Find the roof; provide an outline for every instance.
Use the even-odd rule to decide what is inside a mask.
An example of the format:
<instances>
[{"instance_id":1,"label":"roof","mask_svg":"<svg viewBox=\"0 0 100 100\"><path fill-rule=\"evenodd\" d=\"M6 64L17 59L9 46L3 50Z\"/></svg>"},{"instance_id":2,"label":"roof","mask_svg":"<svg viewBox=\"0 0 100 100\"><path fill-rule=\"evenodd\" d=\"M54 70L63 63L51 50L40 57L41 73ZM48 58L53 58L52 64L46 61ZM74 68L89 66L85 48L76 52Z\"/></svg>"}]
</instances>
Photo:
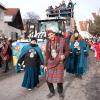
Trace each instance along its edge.
<instances>
[{"instance_id":1,"label":"roof","mask_svg":"<svg viewBox=\"0 0 100 100\"><path fill-rule=\"evenodd\" d=\"M1 2L0 4L0 8L4 10L6 10L6 9L2 4Z\"/></svg>"},{"instance_id":2,"label":"roof","mask_svg":"<svg viewBox=\"0 0 100 100\"><path fill-rule=\"evenodd\" d=\"M7 8L7 10L5 12L5 21L8 22L12 22L14 17L16 16L19 10L18 8Z\"/></svg>"},{"instance_id":3,"label":"roof","mask_svg":"<svg viewBox=\"0 0 100 100\"><path fill-rule=\"evenodd\" d=\"M20 9L18 8L7 8L7 10L5 12L5 22L6 22L10 25L19 29L23 29L23 24L21 16Z\"/></svg>"},{"instance_id":4,"label":"roof","mask_svg":"<svg viewBox=\"0 0 100 100\"><path fill-rule=\"evenodd\" d=\"M18 8L7 8L7 10L5 12L6 15L11 15L15 16L19 10Z\"/></svg>"}]
</instances>

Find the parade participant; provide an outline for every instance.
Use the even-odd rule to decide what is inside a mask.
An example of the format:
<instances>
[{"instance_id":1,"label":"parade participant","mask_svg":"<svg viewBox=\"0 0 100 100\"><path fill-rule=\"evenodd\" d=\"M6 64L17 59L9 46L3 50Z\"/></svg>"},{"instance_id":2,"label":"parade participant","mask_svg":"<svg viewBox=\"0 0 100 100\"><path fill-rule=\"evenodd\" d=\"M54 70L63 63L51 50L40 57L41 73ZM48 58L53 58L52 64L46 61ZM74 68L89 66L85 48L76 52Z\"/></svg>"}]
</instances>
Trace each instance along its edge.
<instances>
[{"instance_id":1,"label":"parade participant","mask_svg":"<svg viewBox=\"0 0 100 100\"><path fill-rule=\"evenodd\" d=\"M2 59L1 55L2 51L2 47L3 47L1 39L0 40L0 69L2 66Z\"/></svg>"},{"instance_id":2,"label":"parade participant","mask_svg":"<svg viewBox=\"0 0 100 100\"><path fill-rule=\"evenodd\" d=\"M74 7L75 4L73 4L72 0L70 0L67 7L68 8L68 12L72 12L67 15L69 16L67 17L73 17L74 16L73 13L72 14Z\"/></svg>"},{"instance_id":3,"label":"parade participant","mask_svg":"<svg viewBox=\"0 0 100 100\"><path fill-rule=\"evenodd\" d=\"M2 66L2 57L1 56L3 44L3 39L0 35L0 69Z\"/></svg>"},{"instance_id":4,"label":"parade participant","mask_svg":"<svg viewBox=\"0 0 100 100\"><path fill-rule=\"evenodd\" d=\"M69 31L68 32L64 32L64 34L63 34L65 39L66 39L67 44L69 44L71 36L73 33Z\"/></svg>"},{"instance_id":5,"label":"parade participant","mask_svg":"<svg viewBox=\"0 0 100 100\"><path fill-rule=\"evenodd\" d=\"M66 70L67 72L75 74L78 78L82 78L82 75L86 72L87 68L87 63L88 49L88 45L86 43L79 34L78 30L77 32L76 30L73 35L71 37L69 46L70 46L71 51L69 57L69 59L67 60L69 60L66 66Z\"/></svg>"},{"instance_id":6,"label":"parade participant","mask_svg":"<svg viewBox=\"0 0 100 100\"><path fill-rule=\"evenodd\" d=\"M95 53L96 60L100 61L100 42L96 42L93 44L95 51L96 55Z\"/></svg>"},{"instance_id":7,"label":"parade participant","mask_svg":"<svg viewBox=\"0 0 100 100\"><path fill-rule=\"evenodd\" d=\"M25 71L24 78L22 83L22 87L24 87L28 89L29 90L33 89L35 87L39 84L39 79L40 65L43 65L44 61L41 49L39 47L37 44L37 39L36 38L32 38L30 44L25 45L22 49L21 52L20 57L19 55L18 63L16 63L20 66L24 60L25 67Z\"/></svg>"},{"instance_id":8,"label":"parade participant","mask_svg":"<svg viewBox=\"0 0 100 100\"><path fill-rule=\"evenodd\" d=\"M63 62L65 58L66 57L67 57L69 53L69 49L67 44L66 43L64 38L59 36L60 35L56 36L54 30L48 29L47 32L47 38L48 40L46 45L46 49L45 62L45 66L44 68L46 72L46 79L48 87L50 91L50 92L47 96L47 98L50 98L55 95L55 91L54 88L53 83L57 83L57 88L59 95L60 100L63 100L64 96L63 91L63 83L64 67Z\"/></svg>"},{"instance_id":9,"label":"parade participant","mask_svg":"<svg viewBox=\"0 0 100 100\"><path fill-rule=\"evenodd\" d=\"M9 64L8 66L10 58L11 57L10 52L11 48L10 47L9 42L7 38L4 38L3 43L2 49L1 52L1 56L5 66L4 72L8 72L9 70Z\"/></svg>"},{"instance_id":10,"label":"parade participant","mask_svg":"<svg viewBox=\"0 0 100 100\"><path fill-rule=\"evenodd\" d=\"M70 32L64 32L64 37L66 41L66 42L69 46L71 35L74 33ZM65 58L64 68L66 68L66 67L70 60L70 56L66 57L68 58Z\"/></svg>"}]
</instances>

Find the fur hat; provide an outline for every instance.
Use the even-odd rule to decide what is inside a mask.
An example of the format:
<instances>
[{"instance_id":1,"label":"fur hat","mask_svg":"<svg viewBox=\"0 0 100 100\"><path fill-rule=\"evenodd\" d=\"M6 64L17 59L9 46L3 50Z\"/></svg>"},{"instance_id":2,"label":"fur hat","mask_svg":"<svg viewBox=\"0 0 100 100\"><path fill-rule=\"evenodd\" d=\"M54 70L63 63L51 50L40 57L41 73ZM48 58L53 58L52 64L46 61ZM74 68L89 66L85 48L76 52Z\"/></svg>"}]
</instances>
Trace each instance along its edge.
<instances>
[{"instance_id":1,"label":"fur hat","mask_svg":"<svg viewBox=\"0 0 100 100\"><path fill-rule=\"evenodd\" d=\"M47 30L46 32L46 36L47 38L49 33L54 33L54 34L56 33L52 30Z\"/></svg>"},{"instance_id":2,"label":"fur hat","mask_svg":"<svg viewBox=\"0 0 100 100\"><path fill-rule=\"evenodd\" d=\"M56 31L54 27L48 27L46 31L48 33L46 34L53 32L51 33L56 33Z\"/></svg>"},{"instance_id":3,"label":"fur hat","mask_svg":"<svg viewBox=\"0 0 100 100\"><path fill-rule=\"evenodd\" d=\"M47 32L46 30L47 34L52 33L56 33L52 30L47 30Z\"/></svg>"}]
</instances>

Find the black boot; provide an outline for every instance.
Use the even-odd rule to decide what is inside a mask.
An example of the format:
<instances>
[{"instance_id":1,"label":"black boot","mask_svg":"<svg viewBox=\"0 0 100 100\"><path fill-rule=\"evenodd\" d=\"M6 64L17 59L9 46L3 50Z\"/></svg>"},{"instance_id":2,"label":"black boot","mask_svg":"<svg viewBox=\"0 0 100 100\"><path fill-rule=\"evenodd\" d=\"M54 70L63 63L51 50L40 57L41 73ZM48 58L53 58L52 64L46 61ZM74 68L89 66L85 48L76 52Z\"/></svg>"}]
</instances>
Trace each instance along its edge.
<instances>
[{"instance_id":1,"label":"black boot","mask_svg":"<svg viewBox=\"0 0 100 100\"><path fill-rule=\"evenodd\" d=\"M5 73L9 71L8 61L5 61L5 72L4 70Z\"/></svg>"},{"instance_id":2,"label":"black boot","mask_svg":"<svg viewBox=\"0 0 100 100\"><path fill-rule=\"evenodd\" d=\"M50 98L54 96L55 95L55 91L54 93L50 92L47 96L47 98Z\"/></svg>"},{"instance_id":3,"label":"black boot","mask_svg":"<svg viewBox=\"0 0 100 100\"><path fill-rule=\"evenodd\" d=\"M77 78L82 79L82 75L79 75L75 74L76 79Z\"/></svg>"},{"instance_id":4,"label":"black boot","mask_svg":"<svg viewBox=\"0 0 100 100\"><path fill-rule=\"evenodd\" d=\"M65 94L61 93L59 95L59 100L64 100L64 95Z\"/></svg>"},{"instance_id":5,"label":"black boot","mask_svg":"<svg viewBox=\"0 0 100 100\"><path fill-rule=\"evenodd\" d=\"M55 95L55 91L54 88L53 83L51 83L47 82L48 87L50 91L50 92L47 96L47 98L50 98L54 96Z\"/></svg>"}]
</instances>

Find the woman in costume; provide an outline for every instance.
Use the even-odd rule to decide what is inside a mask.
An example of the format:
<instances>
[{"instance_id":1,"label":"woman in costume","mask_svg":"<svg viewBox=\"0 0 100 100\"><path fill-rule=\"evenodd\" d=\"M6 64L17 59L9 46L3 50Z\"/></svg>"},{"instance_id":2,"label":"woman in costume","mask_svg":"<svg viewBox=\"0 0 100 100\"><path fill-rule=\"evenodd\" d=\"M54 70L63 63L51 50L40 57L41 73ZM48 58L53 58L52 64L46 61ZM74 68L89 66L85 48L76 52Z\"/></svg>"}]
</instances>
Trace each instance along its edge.
<instances>
[{"instance_id":1,"label":"woman in costume","mask_svg":"<svg viewBox=\"0 0 100 100\"><path fill-rule=\"evenodd\" d=\"M43 56L41 50L37 44L37 39L36 38L32 38L31 41L31 43L27 45L22 48L21 53L19 57L17 65L18 64L20 66L24 60L25 67L25 71L24 78L22 83L22 87L24 87L30 90L35 87L39 84L39 79L40 69L40 65L43 65L44 61Z\"/></svg>"},{"instance_id":2,"label":"woman in costume","mask_svg":"<svg viewBox=\"0 0 100 100\"><path fill-rule=\"evenodd\" d=\"M71 37L69 46L71 51L70 50L70 54L66 65L66 71L70 73L75 74L75 76L80 77L78 78L82 78L82 76L87 70L87 60L88 52L89 48L87 44L79 34L78 30L77 32L76 30L73 35Z\"/></svg>"}]
</instances>

